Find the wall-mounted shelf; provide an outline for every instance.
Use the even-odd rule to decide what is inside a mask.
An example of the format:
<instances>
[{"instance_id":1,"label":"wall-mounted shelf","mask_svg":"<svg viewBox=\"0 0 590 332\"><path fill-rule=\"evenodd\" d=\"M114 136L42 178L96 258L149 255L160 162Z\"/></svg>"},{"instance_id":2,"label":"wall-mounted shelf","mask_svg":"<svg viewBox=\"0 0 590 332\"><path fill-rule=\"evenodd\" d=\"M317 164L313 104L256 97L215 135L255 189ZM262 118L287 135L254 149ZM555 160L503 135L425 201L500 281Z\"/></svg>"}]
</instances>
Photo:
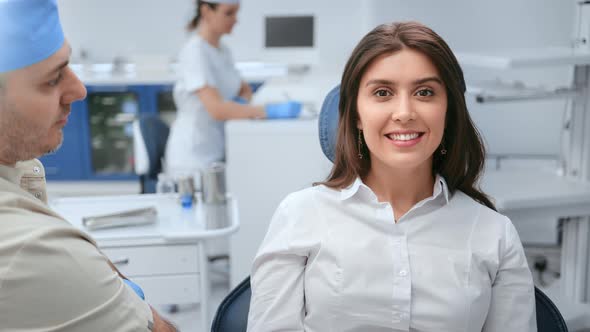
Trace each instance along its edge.
<instances>
[{"instance_id":1,"label":"wall-mounted shelf","mask_svg":"<svg viewBox=\"0 0 590 332\"><path fill-rule=\"evenodd\" d=\"M482 187L486 193L492 196L498 209L504 213L519 212L525 210L540 212L546 215L551 215L556 218L564 216L581 216L590 215L590 183L585 182L561 176L556 173L547 171L517 170L502 170L500 171L487 171L482 179Z\"/></svg>"},{"instance_id":2,"label":"wall-mounted shelf","mask_svg":"<svg viewBox=\"0 0 590 332\"><path fill-rule=\"evenodd\" d=\"M497 81L495 82L480 82L471 84L467 86L467 94L475 96L476 103L495 103L504 102L545 100L550 99L567 99L575 97L580 91L574 88L566 87L561 87L549 89L542 87L529 87L521 83L517 86Z\"/></svg>"},{"instance_id":3,"label":"wall-mounted shelf","mask_svg":"<svg viewBox=\"0 0 590 332\"><path fill-rule=\"evenodd\" d=\"M590 64L590 51L577 50L567 47L548 47L546 48L537 48L521 49L490 51L485 53L459 52L455 53L461 65L494 69L506 69L537 68L547 66L574 65L586 65Z\"/></svg>"}]
</instances>

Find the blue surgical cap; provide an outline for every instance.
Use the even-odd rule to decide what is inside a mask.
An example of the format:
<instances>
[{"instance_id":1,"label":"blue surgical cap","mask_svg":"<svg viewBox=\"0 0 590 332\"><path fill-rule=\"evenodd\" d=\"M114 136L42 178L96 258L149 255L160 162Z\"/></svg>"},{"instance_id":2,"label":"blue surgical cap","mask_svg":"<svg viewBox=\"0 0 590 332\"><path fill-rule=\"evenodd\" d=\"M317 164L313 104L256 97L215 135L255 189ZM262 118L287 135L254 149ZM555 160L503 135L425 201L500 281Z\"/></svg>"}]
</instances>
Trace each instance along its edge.
<instances>
[{"instance_id":1,"label":"blue surgical cap","mask_svg":"<svg viewBox=\"0 0 590 332\"><path fill-rule=\"evenodd\" d=\"M28 66L48 58L61 48L64 42L64 37L59 18L56 0L0 0L0 73L14 70Z\"/></svg>"}]
</instances>

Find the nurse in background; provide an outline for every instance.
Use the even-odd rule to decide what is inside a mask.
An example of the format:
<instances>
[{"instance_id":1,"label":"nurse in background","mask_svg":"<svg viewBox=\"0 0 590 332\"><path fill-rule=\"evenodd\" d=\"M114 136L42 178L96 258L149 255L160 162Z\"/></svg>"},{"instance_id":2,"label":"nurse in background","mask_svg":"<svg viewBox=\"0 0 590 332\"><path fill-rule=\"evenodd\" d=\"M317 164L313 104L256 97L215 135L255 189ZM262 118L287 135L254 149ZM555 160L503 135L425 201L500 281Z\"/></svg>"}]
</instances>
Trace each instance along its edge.
<instances>
[{"instance_id":1,"label":"nurse in background","mask_svg":"<svg viewBox=\"0 0 590 332\"><path fill-rule=\"evenodd\" d=\"M230 50L221 41L221 36L231 33L236 22L240 5L238 0L211 0L206 2L198 0L196 4L196 14L188 26L189 31L193 32L181 50L179 56L179 73L173 94L178 111L176 120L172 126L166 149L166 165L170 173L178 175L192 173L209 165L213 162L225 160L225 121L230 119L281 118L297 117L301 109L301 103L291 102L261 106L247 105L253 96L249 86L241 77L235 66Z\"/></svg>"}]
</instances>

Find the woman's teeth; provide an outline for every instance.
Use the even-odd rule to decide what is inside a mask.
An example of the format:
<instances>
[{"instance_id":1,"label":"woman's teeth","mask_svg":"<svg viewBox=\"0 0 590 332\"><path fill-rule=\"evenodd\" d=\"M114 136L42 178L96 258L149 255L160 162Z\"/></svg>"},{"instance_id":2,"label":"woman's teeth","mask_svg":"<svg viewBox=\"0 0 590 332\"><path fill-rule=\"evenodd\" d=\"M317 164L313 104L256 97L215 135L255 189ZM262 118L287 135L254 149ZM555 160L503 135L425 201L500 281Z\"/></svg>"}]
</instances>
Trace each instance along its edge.
<instances>
[{"instance_id":1,"label":"woman's teeth","mask_svg":"<svg viewBox=\"0 0 590 332\"><path fill-rule=\"evenodd\" d=\"M407 141L415 139L419 136L419 133L414 133L410 134L392 134L388 135L389 138L393 140L400 141Z\"/></svg>"}]
</instances>

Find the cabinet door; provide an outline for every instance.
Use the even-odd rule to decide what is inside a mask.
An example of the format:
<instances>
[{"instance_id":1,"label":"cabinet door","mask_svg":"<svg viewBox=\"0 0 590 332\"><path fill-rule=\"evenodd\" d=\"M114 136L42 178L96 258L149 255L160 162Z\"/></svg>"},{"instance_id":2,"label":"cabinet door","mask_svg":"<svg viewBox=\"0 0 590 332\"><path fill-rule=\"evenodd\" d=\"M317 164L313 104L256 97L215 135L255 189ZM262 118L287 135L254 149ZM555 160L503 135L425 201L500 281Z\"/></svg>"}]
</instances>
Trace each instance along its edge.
<instances>
[{"instance_id":1,"label":"cabinet door","mask_svg":"<svg viewBox=\"0 0 590 332\"><path fill-rule=\"evenodd\" d=\"M46 175L48 180L77 180L85 178L85 171L88 160L84 146L84 136L83 123L85 118L86 108L86 101L79 101L72 104L71 113L68 119L68 123L63 130L63 135L64 139L61 148L55 152L47 155L40 158L45 167Z\"/></svg>"},{"instance_id":2,"label":"cabinet door","mask_svg":"<svg viewBox=\"0 0 590 332\"><path fill-rule=\"evenodd\" d=\"M141 109L146 104L142 100L142 88L137 86L119 86L115 87L89 87L87 99L88 109L88 131L90 139L90 167L91 178L108 179L127 179L135 178L134 169L133 138L132 122L136 119Z\"/></svg>"}]
</instances>

